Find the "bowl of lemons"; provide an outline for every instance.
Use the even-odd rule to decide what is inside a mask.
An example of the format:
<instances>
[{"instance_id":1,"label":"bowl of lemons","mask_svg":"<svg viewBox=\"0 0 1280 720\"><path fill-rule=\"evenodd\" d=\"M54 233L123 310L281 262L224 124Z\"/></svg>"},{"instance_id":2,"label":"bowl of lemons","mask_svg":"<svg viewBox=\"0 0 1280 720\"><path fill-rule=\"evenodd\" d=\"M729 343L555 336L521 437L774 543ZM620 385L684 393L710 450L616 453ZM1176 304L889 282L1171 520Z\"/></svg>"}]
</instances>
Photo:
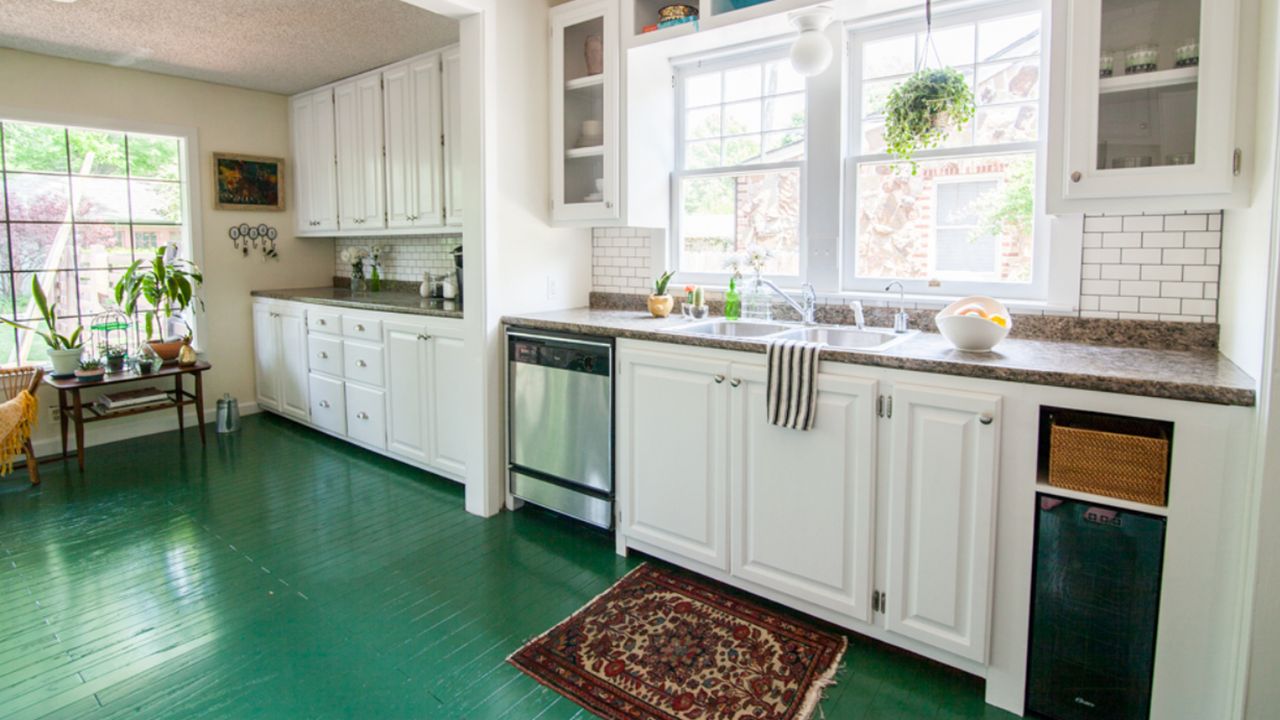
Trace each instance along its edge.
<instances>
[{"instance_id":1,"label":"bowl of lemons","mask_svg":"<svg viewBox=\"0 0 1280 720\"><path fill-rule=\"evenodd\" d=\"M968 296L955 301L938 313L935 320L941 334L957 349L970 352L989 352L1009 334L1013 323L1012 316L1004 305L995 299L984 296Z\"/></svg>"}]
</instances>

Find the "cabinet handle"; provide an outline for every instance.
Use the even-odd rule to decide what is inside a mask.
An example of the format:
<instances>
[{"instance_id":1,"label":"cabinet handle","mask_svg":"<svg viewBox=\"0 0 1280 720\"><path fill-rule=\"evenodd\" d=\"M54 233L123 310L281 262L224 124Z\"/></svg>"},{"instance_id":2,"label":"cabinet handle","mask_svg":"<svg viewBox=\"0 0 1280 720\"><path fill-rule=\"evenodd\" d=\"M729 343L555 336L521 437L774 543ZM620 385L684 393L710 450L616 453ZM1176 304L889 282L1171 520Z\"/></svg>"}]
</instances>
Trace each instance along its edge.
<instances>
[{"instance_id":1,"label":"cabinet handle","mask_svg":"<svg viewBox=\"0 0 1280 720\"><path fill-rule=\"evenodd\" d=\"M979 420L983 425L991 425L994 419L991 413L981 413Z\"/></svg>"},{"instance_id":2,"label":"cabinet handle","mask_svg":"<svg viewBox=\"0 0 1280 720\"><path fill-rule=\"evenodd\" d=\"M605 206L606 208L611 209L613 208L613 202L611 201L606 201Z\"/></svg>"},{"instance_id":3,"label":"cabinet handle","mask_svg":"<svg viewBox=\"0 0 1280 720\"><path fill-rule=\"evenodd\" d=\"M326 400L322 400L320 401L319 402L319 407L326 409L330 407L330 403Z\"/></svg>"},{"instance_id":4,"label":"cabinet handle","mask_svg":"<svg viewBox=\"0 0 1280 720\"><path fill-rule=\"evenodd\" d=\"M368 420L369 416L365 412L361 411L361 412L357 413L356 417L360 420Z\"/></svg>"},{"instance_id":5,"label":"cabinet handle","mask_svg":"<svg viewBox=\"0 0 1280 720\"><path fill-rule=\"evenodd\" d=\"M317 320L317 325L322 326L328 325L325 319L321 318Z\"/></svg>"},{"instance_id":6,"label":"cabinet handle","mask_svg":"<svg viewBox=\"0 0 1280 720\"><path fill-rule=\"evenodd\" d=\"M318 357L323 360L324 359L328 359L328 357L327 352L323 351L318 352Z\"/></svg>"},{"instance_id":7,"label":"cabinet handle","mask_svg":"<svg viewBox=\"0 0 1280 720\"><path fill-rule=\"evenodd\" d=\"M357 324L354 329L358 332L365 332L365 326L362 324Z\"/></svg>"},{"instance_id":8,"label":"cabinet handle","mask_svg":"<svg viewBox=\"0 0 1280 720\"><path fill-rule=\"evenodd\" d=\"M739 387L743 381L739 378L733 378L730 382L731 386L735 388Z\"/></svg>"},{"instance_id":9,"label":"cabinet handle","mask_svg":"<svg viewBox=\"0 0 1280 720\"><path fill-rule=\"evenodd\" d=\"M1077 183L1081 181L1083 175L1078 171L1074 171L1070 177L1073 183Z\"/></svg>"},{"instance_id":10,"label":"cabinet handle","mask_svg":"<svg viewBox=\"0 0 1280 720\"><path fill-rule=\"evenodd\" d=\"M418 334L417 339L421 341L427 341L432 339L432 336L425 334Z\"/></svg>"},{"instance_id":11,"label":"cabinet handle","mask_svg":"<svg viewBox=\"0 0 1280 720\"><path fill-rule=\"evenodd\" d=\"M724 375L718 374L714 376L714 382L717 384L721 384L726 379Z\"/></svg>"},{"instance_id":12,"label":"cabinet handle","mask_svg":"<svg viewBox=\"0 0 1280 720\"><path fill-rule=\"evenodd\" d=\"M362 368L368 367L366 361L362 360L357 360L356 363L357 367Z\"/></svg>"}]
</instances>

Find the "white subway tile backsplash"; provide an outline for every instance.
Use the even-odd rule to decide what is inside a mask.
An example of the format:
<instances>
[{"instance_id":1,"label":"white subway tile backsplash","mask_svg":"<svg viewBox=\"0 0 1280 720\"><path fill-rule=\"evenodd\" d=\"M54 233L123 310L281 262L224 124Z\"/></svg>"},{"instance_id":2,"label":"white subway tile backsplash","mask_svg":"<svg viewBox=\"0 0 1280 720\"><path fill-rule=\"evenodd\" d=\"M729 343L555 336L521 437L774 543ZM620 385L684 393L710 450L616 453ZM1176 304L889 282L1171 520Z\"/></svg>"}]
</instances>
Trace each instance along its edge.
<instances>
[{"instance_id":1,"label":"white subway tile backsplash","mask_svg":"<svg viewBox=\"0 0 1280 720\"><path fill-rule=\"evenodd\" d=\"M1107 248L1136 248L1144 245L1144 235L1140 233L1124 232L1118 233L1109 233L1102 235L1102 247Z\"/></svg>"},{"instance_id":2,"label":"white subway tile backsplash","mask_svg":"<svg viewBox=\"0 0 1280 720\"><path fill-rule=\"evenodd\" d=\"M1165 217L1164 230L1169 231L1187 232L1194 231L1203 231L1207 229L1208 225L1208 216L1200 214L1190 214L1186 215L1170 215Z\"/></svg>"},{"instance_id":3,"label":"white subway tile backsplash","mask_svg":"<svg viewBox=\"0 0 1280 720\"><path fill-rule=\"evenodd\" d=\"M1089 233L1119 232L1124 230L1122 217L1106 216L1087 216L1084 221L1084 232Z\"/></svg>"},{"instance_id":4,"label":"white subway tile backsplash","mask_svg":"<svg viewBox=\"0 0 1280 720\"><path fill-rule=\"evenodd\" d=\"M454 269L455 265L452 251L462 243L461 235L436 236L350 237L336 238L334 245L334 276L347 278L351 277L351 266L341 260L341 253L348 248L369 248L376 245L385 250L380 259L380 274L383 279L396 281L421 282L425 272L441 273ZM366 275L370 271L366 264Z\"/></svg>"},{"instance_id":5,"label":"white subway tile backsplash","mask_svg":"<svg viewBox=\"0 0 1280 720\"><path fill-rule=\"evenodd\" d=\"M1100 309L1106 311L1131 312L1137 312L1139 308L1139 298L1135 297L1116 297L1102 296L1100 299Z\"/></svg>"},{"instance_id":6,"label":"white subway tile backsplash","mask_svg":"<svg viewBox=\"0 0 1280 720\"><path fill-rule=\"evenodd\" d=\"M1125 280L1139 280L1141 267L1136 265L1112 264L1100 266L1101 270L1100 277L1104 279Z\"/></svg>"},{"instance_id":7,"label":"white subway tile backsplash","mask_svg":"<svg viewBox=\"0 0 1280 720\"><path fill-rule=\"evenodd\" d=\"M1169 281L1177 281L1182 279L1184 269L1180 266L1150 265L1142 265L1140 278L1146 280Z\"/></svg>"},{"instance_id":8,"label":"white subway tile backsplash","mask_svg":"<svg viewBox=\"0 0 1280 720\"><path fill-rule=\"evenodd\" d=\"M1203 298L1203 283L1193 282L1165 282L1160 284L1160 296L1168 298Z\"/></svg>"},{"instance_id":9,"label":"white subway tile backsplash","mask_svg":"<svg viewBox=\"0 0 1280 720\"><path fill-rule=\"evenodd\" d=\"M1123 281L1120 285L1120 294L1127 296L1156 296L1160 294L1160 287L1161 283L1152 281Z\"/></svg>"},{"instance_id":10,"label":"white subway tile backsplash","mask_svg":"<svg viewBox=\"0 0 1280 720\"><path fill-rule=\"evenodd\" d=\"M1084 249L1082 253L1083 262L1100 264L1111 263L1117 263L1121 261L1121 250L1117 249L1110 249L1096 248L1094 249Z\"/></svg>"},{"instance_id":11,"label":"white subway tile backsplash","mask_svg":"<svg viewBox=\"0 0 1280 720\"><path fill-rule=\"evenodd\" d=\"M1184 234L1179 232L1148 232L1141 235L1141 246L1147 248L1180 248L1184 246ZM1120 233L1119 235L1128 237L1129 233Z\"/></svg>"},{"instance_id":12,"label":"white subway tile backsplash","mask_svg":"<svg viewBox=\"0 0 1280 720\"><path fill-rule=\"evenodd\" d=\"M1181 249L1164 249L1162 263L1168 265L1201 265L1206 263L1205 250L1196 248L1185 248Z\"/></svg>"},{"instance_id":13,"label":"white subway tile backsplash","mask_svg":"<svg viewBox=\"0 0 1280 720\"><path fill-rule=\"evenodd\" d=\"M1141 312L1147 313L1164 314L1176 314L1181 312L1181 301L1177 299L1167 298L1146 297L1140 299L1139 305Z\"/></svg>"},{"instance_id":14,"label":"white subway tile backsplash","mask_svg":"<svg viewBox=\"0 0 1280 720\"><path fill-rule=\"evenodd\" d=\"M1122 250L1121 262L1132 264L1152 264L1162 262L1162 250L1150 248L1133 248Z\"/></svg>"},{"instance_id":15,"label":"white subway tile backsplash","mask_svg":"<svg viewBox=\"0 0 1280 720\"><path fill-rule=\"evenodd\" d=\"M1190 232L1186 234L1185 243L1185 247L1190 248L1216 248L1220 247L1221 239L1221 232Z\"/></svg>"},{"instance_id":16,"label":"white subway tile backsplash","mask_svg":"<svg viewBox=\"0 0 1280 720\"><path fill-rule=\"evenodd\" d=\"M1183 280L1201 282L1216 282L1218 279L1219 268L1215 265L1192 265L1183 267Z\"/></svg>"},{"instance_id":17,"label":"white subway tile backsplash","mask_svg":"<svg viewBox=\"0 0 1280 720\"><path fill-rule=\"evenodd\" d=\"M1124 216L1123 221L1122 230L1126 232L1137 232L1160 231L1164 229L1164 215L1143 215L1141 216Z\"/></svg>"}]
</instances>

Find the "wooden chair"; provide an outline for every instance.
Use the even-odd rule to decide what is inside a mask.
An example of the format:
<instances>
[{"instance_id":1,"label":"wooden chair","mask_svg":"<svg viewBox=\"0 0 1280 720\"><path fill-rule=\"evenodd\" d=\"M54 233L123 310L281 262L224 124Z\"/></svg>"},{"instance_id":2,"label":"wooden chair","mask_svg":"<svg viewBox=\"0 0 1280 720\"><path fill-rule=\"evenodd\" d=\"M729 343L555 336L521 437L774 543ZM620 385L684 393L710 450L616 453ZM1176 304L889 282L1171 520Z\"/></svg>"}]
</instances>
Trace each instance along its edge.
<instances>
[{"instance_id":1,"label":"wooden chair","mask_svg":"<svg viewBox=\"0 0 1280 720\"><path fill-rule=\"evenodd\" d=\"M21 391L26 390L34 396L41 384L45 371L41 368L29 367L0 368L0 402L7 401L17 397ZM26 464L31 484L39 484L38 463L31 440L29 437L25 444Z\"/></svg>"}]
</instances>

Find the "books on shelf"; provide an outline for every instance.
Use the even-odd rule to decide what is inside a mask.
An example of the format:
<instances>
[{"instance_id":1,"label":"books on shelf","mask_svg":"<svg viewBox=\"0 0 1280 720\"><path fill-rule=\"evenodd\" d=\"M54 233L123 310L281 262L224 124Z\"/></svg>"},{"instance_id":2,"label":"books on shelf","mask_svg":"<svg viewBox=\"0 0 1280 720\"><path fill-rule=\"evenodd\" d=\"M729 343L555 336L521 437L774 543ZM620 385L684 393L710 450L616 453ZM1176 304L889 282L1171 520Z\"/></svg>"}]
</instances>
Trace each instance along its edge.
<instances>
[{"instance_id":1,"label":"books on shelf","mask_svg":"<svg viewBox=\"0 0 1280 720\"><path fill-rule=\"evenodd\" d=\"M171 398L168 392L154 387L142 388L105 394L99 397L94 403L101 412L116 411L128 408L170 402Z\"/></svg>"}]
</instances>

